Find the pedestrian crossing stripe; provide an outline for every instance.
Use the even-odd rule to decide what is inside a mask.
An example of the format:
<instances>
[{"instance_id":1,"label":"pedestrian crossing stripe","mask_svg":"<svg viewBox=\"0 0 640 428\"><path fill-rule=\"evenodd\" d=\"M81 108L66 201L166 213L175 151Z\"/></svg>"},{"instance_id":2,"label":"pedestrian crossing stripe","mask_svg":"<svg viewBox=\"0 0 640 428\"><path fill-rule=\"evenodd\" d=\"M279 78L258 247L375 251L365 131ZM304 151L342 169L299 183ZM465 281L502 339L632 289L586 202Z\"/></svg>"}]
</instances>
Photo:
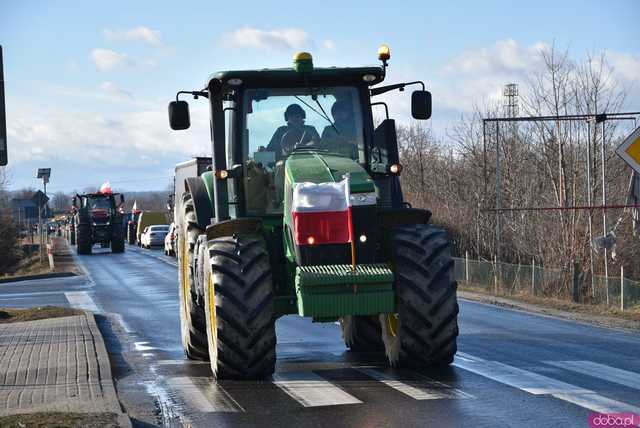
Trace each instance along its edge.
<instances>
[{"instance_id":1,"label":"pedestrian crossing stripe","mask_svg":"<svg viewBox=\"0 0 640 428\"><path fill-rule=\"evenodd\" d=\"M509 386L516 388L534 395L549 395L599 413L623 413L628 412L640 415L640 407L604 397L591 390L567 383L542 375L495 361L489 361L459 352L461 358L457 357L453 365L460 368Z\"/></svg>"},{"instance_id":2,"label":"pedestrian crossing stripe","mask_svg":"<svg viewBox=\"0 0 640 428\"><path fill-rule=\"evenodd\" d=\"M495 361L484 360L461 352L456 358L453 366L511 387L517 388L533 395L549 395L561 400L601 413L615 413L628 412L640 414L640 408L633 405L605 397L592 390L567 383L536 373ZM321 371L296 371L275 373L271 382L304 408L365 404L361 399L347 392L336 382L329 381L323 377ZM416 401L458 399L474 399L474 396L445 383L429 378L418 372L368 367L351 369L368 376L370 384L380 384L393 389ZM208 377L176 377L167 379L169 386L176 391L197 411L206 413L217 412L245 412L241 405L220 385ZM610 381L636 389L640 389L637 379L639 374L588 361L545 361L544 363L568 370L593 376L598 372Z\"/></svg>"}]
</instances>

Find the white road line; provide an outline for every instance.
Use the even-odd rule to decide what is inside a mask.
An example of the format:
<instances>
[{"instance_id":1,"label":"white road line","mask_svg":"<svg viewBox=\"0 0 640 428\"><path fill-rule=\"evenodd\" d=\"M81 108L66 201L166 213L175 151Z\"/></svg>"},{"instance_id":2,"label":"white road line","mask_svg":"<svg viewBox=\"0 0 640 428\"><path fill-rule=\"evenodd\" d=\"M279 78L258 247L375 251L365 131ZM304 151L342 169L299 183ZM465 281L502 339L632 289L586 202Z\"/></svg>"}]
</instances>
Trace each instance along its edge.
<instances>
[{"instance_id":1,"label":"white road line","mask_svg":"<svg viewBox=\"0 0 640 428\"><path fill-rule=\"evenodd\" d=\"M581 361L544 361L544 363L549 364L564 369L576 372L601 379L610 382L619 384L633 389L640 390L640 374L589 361L579 360Z\"/></svg>"},{"instance_id":2,"label":"white road line","mask_svg":"<svg viewBox=\"0 0 640 428\"><path fill-rule=\"evenodd\" d=\"M81 309L88 310L95 313L100 313L100 311L96 305L87 292L65 292L65 297L73 307Z\"/></svg>"},{"instance_id":3,"label":"white road line","mask_svg":"<svg viewBox=\"0 0 640 428\"><path fill-rule=\"evenodd\" d=\"M283 372L274 374L274 384L280 388L304 407L331 406L335 405L358 404L362 402L327 380L312 372Z\"/></svg>"},{"instance_id":4,"label":"white road line","mask_svg":"<svg viewBox=\"0 0 640 428\"><path fill-rule=\"evenodd\" d=\"M640 414L640 408L629 404L604 397L593 391L557 380L535 373L494 361L488 361L460 352L462 359L456 359L453 365L460 368L509 386L522 390L535 395L550 395L554 397L600 413L617 413L628 412Z\"/></svg>"},{"instance_id":5,"label":"white road line","mask_svg":"<svg viewBox=\"0 0 640 428\"><path fill-rule=\"evenodd\" d=\"M434 380L407 380L389 373L373 369L360 368L355 370L357 370L410 397L417 400L447 399L462 398L474 398L469 394L467 394L448 385Z\"/></svg>"},{"instance_id":6,"label":"white road line","mask_svg":"<svg viewBox=\"0 0 640 428\"><path fill-rule=\"evenodd\" d=\"M173 377L168 379L168 383L172 389L177 390L188 405L194 407L201 412L244 412L244 410L222 387L212 382L210 378ZM193 380L202 385L199 387ZM205 396L204 390L207 394Z\"/></svg>"}]
</instances>

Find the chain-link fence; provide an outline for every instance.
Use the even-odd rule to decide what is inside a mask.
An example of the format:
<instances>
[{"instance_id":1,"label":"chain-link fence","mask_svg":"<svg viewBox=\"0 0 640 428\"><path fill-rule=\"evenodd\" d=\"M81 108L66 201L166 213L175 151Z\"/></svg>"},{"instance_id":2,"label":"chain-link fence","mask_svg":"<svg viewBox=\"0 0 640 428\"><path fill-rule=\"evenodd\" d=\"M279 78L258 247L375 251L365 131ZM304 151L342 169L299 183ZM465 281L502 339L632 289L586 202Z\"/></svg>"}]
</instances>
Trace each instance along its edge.
<instances>
[{"instance_id":1,"label":"chain-link fence","mask_svg":"<svg viewBox=\"0 0 640 428\"><path fill-rule=\"evenodd\" d=\"M529 265L490 262L474 260L463 258L454 258L456 280L471 288L475 288L498 295L519 295L555 298L590 304L602 304L621 309L629 309L640 305L640 282L624 278L610 276L606 278L602 276L586 277L579 269L571 268L565 269L544 267L533 264Z\"/></svg>"}]
</instances>

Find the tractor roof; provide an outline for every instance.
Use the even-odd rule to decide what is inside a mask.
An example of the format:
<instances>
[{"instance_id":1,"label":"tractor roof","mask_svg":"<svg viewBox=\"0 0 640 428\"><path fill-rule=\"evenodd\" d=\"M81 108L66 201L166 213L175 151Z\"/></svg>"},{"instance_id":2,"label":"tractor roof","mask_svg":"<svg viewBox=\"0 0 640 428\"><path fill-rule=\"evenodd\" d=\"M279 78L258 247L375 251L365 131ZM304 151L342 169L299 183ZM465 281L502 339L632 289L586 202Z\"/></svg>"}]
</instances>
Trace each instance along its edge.
<instances>
[{"instance_id":1,"label":"tractor roof","mask_svg":"<svg viewBox=\"0 0 640 428\"><path fill-rule=\"evenodd\" d=\"M384 68L380 66L371 66L367 67L340 67L314 68L310 71L304 72L297 71L293 68L223 71L212 74L204 87L208 87L210 81L216 79L228 85L230 79L241 79L241 87L290 87L321 86L359 85L364 83L370 86L382 82L385 76ZM365 75L369 75L368 80L364 80Z\"/></svg>"},{"instance_id":2,"label":"tractor roof","mask_svg":"<svg viewBox=\"0 0 640 428\"><path fill-rule=\"evenodd\" d=\"M89 198L103 197L107 197L119 195L121 193L114 192L112 193L92 193L80 194L77 196Z\"/></svg>"}]
</instances>

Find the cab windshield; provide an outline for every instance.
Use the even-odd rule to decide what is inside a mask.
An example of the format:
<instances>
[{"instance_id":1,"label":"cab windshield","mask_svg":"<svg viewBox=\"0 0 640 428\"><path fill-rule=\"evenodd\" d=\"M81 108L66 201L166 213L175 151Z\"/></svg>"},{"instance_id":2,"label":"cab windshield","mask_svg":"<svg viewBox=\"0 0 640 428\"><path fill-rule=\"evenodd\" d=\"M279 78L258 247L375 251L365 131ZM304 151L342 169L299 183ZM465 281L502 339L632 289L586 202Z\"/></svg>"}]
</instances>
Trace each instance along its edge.
<instances>
[{"instance_id":1,"label":"cab windshield","mask_svg":"<svg viewBox=\"0 0 640 428\"><path fill-rule=\"evenodd\" d=\"M348 157L364 164L364 144L362 115L358 92L355 87L326 87L322 88L293 88L251 89L245 91L243 105L246 129L244 133L243 154L246 171L244 180L248 215L278 214L282 212L282 192L284 188L284 162L289 155L296 151L314 150Z\"/></svg>"},{"instance_id":2,"label":"cab windshield","mask_svg":"<svg viewBox=\"0 0 640 428\"><path fill-rule=\"evenodd\" d=\"M109 210L112 208L110 198L108 197L93 197L86 199L86 204L90 210L100 209Z\"/></svg>"}]
</instances>

